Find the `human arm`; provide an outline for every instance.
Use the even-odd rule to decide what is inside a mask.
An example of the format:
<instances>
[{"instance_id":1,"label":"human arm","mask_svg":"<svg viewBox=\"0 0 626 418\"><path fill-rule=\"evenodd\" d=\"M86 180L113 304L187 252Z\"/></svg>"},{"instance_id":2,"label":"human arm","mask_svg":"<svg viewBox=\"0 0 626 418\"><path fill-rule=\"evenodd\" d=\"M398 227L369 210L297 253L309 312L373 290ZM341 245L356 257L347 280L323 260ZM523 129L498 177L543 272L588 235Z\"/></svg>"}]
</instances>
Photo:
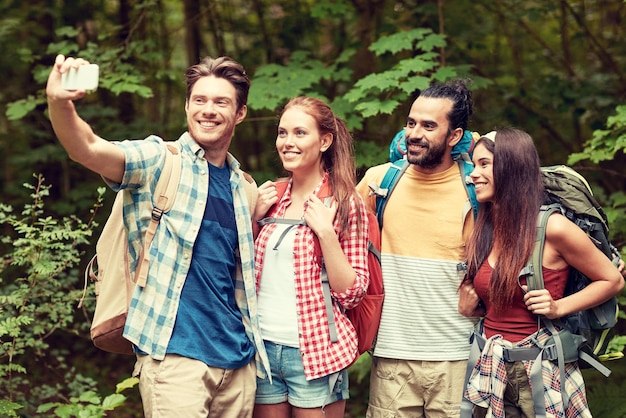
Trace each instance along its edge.
<instances>
[{"instance_id":1,"label":"human arm","mask_svg":"<svg viewBox=\"0 0 626 418\"><path fill-rule=\"evenodd\" d=\"M49 116L55 133L71 159L106 178L119 183L122 179L124 172L125 157L123 151L115 145L96 135L90 126L77 113L73 101L83 98L86 92L82 90L75 90L69 91L62 88L62 74L68 72L70 68L88 64L88 62L82 59L66 58L62 55L58 55L50 73L46 88Z\"/></svg>"},{"instance_id":2,"label":"human arm","mask_svg":"<svg viewBox=\"0 0 626 418\"><path fill-rule=\"evenodd\" d=\"M325 267L331 289L337 294L345 294L349 300L354 294L363 295L369 283L369 274L367 268L367 238L368 221L364 205L357 203L356 199L351 199L350 208L349 224L341 241L333 226L333 223L337 209L337 204L333 201L329 208L316 195L310 195L304 215L304 220L317 236L321 249ZM358 210L361 214L359 225Z\"/></svg>"},{"instance_id":3,"label":"human arm","mask_svg":"<svg viewBox=\"0 0 626 418\"><path fill-rule=\"evenodd\" d=\"M620 272L606 256L598 249L584 232L561 214L552 214L548 220L543 258L543 266L554 269L564 268L567 264L578 270L590 279L591 283L580 291L555 301L546 289L536 290L527 292L524 299L529 310L535 314L541 314L550 319L558 318L579 311L591 308L600 304L621 292L624 286L624 280Z\"/></svg>"}]
</instances>

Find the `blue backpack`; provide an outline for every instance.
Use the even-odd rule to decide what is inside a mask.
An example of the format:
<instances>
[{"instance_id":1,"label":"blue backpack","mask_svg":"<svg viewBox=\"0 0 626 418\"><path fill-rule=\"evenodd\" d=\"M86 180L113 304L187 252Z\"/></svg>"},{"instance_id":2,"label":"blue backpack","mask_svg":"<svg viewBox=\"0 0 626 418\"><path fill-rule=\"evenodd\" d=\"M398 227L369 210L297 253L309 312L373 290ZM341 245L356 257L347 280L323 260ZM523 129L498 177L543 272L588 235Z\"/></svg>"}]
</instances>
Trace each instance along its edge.
<instances>
[{"instance_id":1,"label":"blue backpack","mask_svg":"<svg viewBox=\"0 0 626 418\"><path fill-rule=\"evenodd\" d=\"M398 181L410 164L406 159L406 143L403 128L394 137L389 147L389 156L392 164L386 173L380 185L373 183L368 185L372 193L376 195L376 210L379 226L382 228L383 213L389 197ZM474 167L471 161L471 157L476 139L477 139L472 132L465 130L462 138L451 150L452 157L458 164L462 175L463 183L469 199L469 206L466 211L472 210L475 219L478 212L478 202L476 198L474 186L469 176Z\"/></svg>"}]
</instances>

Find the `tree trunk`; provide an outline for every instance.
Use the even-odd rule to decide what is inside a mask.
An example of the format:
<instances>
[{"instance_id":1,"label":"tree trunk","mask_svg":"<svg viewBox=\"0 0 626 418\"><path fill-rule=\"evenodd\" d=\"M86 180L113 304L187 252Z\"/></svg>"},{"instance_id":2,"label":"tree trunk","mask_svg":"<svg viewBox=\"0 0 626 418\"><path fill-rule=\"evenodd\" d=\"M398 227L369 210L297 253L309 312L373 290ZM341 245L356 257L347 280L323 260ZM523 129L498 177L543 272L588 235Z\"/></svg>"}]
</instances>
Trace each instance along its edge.
<instances>
[{"instance_id":1,"label":"tree trunk","mask_svg":"<svg viewBox=\"0 0 626 418\"><path fill-rule=\"evenodd\" d=\"M184 25L185 31L184 40L188 63L188 65L196 65L201 58L201 51L205 49L201 35L200 21L199 16L201 15L199 2L196 0L184 0L183 4L184 10Z\"/></svg>"}]
</instances>

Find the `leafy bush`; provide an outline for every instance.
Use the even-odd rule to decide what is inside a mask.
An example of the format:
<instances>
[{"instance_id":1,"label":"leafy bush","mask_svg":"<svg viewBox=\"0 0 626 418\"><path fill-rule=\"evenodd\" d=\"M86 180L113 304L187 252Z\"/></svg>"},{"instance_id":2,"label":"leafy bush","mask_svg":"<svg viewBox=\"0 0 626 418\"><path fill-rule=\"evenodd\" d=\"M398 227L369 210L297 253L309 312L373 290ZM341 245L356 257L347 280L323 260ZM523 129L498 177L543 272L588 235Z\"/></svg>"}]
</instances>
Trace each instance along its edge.
<instances>
[{"instance_id":1,"label":"leafy bush","mask_svg":"<svg viewBox=\"0 0 626 418\"><path fill-rule=\"evenodd\" d=\"M87 322L76 318L76 305L83 291L75 286L80 281L77 267L81 261L81 245L88 244L95 225L93 218L86 223L75 216L58 219L45 215L44 199L49 196L50 187L45 185L43 177L39 174L34 185L24 184L31 192L32 202L25 205L21 213L15 214L12 207L0 203L0 224L6 229L0 243L6 248L0 266L0 415L11 417L21 415L32 416L37 412L49 415L52 410L58 417L102 417L105 411L121 406L126 398L119 392L137 384L136 379L128 379L118 385L117 393L104 398L96 392L97 382L83 376L70 366L73 354L71 346L64 344L74 336L87 333Z\"/></svg>"}]
</instances>

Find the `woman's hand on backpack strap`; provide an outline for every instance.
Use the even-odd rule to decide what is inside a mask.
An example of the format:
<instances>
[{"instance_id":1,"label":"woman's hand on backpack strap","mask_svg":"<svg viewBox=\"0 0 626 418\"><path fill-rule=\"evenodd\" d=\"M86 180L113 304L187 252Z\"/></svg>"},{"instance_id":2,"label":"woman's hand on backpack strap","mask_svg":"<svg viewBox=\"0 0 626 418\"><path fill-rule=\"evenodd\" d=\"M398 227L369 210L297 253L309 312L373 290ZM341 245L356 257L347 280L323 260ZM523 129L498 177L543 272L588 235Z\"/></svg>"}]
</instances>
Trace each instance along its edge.
<instances>
[{"instance_id":1,"label":"woman's hand on backpack strap","mask_svg":"<svg viewBox=\"0 0 626 418\"><path fill-rule=\"evenodd\" d=\"M333 227L333 223L337 210L337 203L333 198L329 206L326 206L325 203L312 193L305 203L304 218L307 224L320 239L323 238L324 233L332 236L336 235Z\"/></svg>"},{"instance_id":2,"label":"woman's hand on backpack strap","mask_svg":"<svg viewBox=\"0 0 626 418\"><path fill-rule=\"evenodd\" d=\"M542 315L550 319L555 319L562 316L558 310L558 304L552 297L548 290L544 288L543 289L528 291L524 296L524 300L528 310L535 315Z\"/></svg>"}]
</instances>

